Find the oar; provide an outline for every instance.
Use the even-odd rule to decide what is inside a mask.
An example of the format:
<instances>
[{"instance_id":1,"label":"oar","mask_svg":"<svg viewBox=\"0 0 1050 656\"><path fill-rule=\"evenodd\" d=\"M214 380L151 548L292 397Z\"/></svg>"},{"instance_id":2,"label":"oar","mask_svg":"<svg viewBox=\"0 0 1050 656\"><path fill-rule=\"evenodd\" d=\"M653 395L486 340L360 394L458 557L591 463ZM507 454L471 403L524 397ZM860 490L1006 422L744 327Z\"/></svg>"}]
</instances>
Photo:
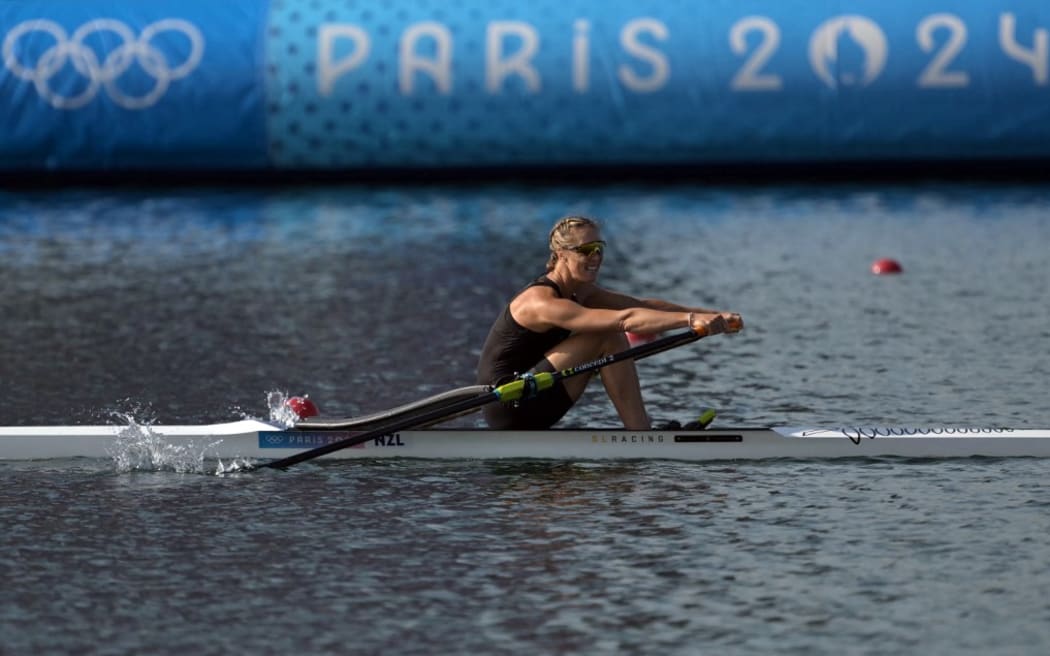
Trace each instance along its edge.
<instances>
[{"instance_id":1,"label":"oar","mask_svg":"<svg viewBox=\"0 0 1050 656\"><path fill-rule=\"evenodd\" d=\"M337 451L355 446L395 432L438 422L494 402L508 402L528 397L548 389L560 380L592 372L620 361L641 359L694 341L704 336L703 333L687 330L579 365L555 372L545 372L524 376L471 398L457 400L421 413L392 420L371 430L310 450L301 452L278 460L260 464L256 468L272 468L281 469Z\"/></svg>"},{"instance_id":2,"label":"oar","mask_svg":"<svg viewBox=\"0 0 1050 656\"><path fill-rule=\"evenodd\" d=\"M442 408L456 401L475 397L493 390L491 385L475 385L447 391L389 409L355 417L335 418L310 417L294 423L294 429L312 431L341 430L367 430L390 421L420 414L436 408Z\"/></svg>"}]
</instances>

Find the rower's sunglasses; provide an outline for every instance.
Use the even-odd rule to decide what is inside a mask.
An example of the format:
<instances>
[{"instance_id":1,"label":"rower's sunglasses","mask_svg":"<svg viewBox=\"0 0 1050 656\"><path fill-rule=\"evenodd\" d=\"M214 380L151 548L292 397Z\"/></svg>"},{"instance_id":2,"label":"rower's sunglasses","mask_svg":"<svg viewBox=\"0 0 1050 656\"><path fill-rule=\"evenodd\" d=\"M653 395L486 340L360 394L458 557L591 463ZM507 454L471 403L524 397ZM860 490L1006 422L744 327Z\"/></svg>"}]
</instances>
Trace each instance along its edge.
<instances>
[{"instance_id":1,"label":"rower's sunglasses","mask_svg":"<svg viewBox=\"0 0 1050 656\"><path fill-rule=\"evenodd\" d=\"M606 246L606 242L603 240L599 240L595 241L589 242L567 249L579 253L587 257L596 254L603 257Z\"/></svg>"}]
</instances>

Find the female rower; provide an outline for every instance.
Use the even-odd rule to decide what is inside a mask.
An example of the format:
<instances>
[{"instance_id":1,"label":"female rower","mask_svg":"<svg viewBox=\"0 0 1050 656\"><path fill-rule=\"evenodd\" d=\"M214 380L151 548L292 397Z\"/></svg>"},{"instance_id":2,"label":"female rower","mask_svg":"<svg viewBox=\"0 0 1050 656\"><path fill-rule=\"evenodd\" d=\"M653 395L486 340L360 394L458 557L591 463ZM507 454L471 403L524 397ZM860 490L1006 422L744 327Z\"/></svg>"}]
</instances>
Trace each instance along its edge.
<instances>
[{"instance_id":1,"label":"female rower","mask_svg":"<svg viewBox=\"0 0 1050 656\"><path fill-rule=\"evenodd\" d=\"M478 384L500 385L521 374L558 371L629 348L625 332L651 334L687 327L706 335L739 331L743 326L740 314L679 305L657 299L640 299L599 287L596 282L606 248L597 223L589 218L570 216L557 221L549 235L550 254L546 274L533 281L513 298L494 323L483 347L477 371ZM554 387L531 398L512 403L492 403L484 407L485 422L494 429L544 430L559 421L581 396L591 376L583 375L559 381ZM652 427L643 402L636 367L631 359L604 367L600 378L626 429L643 431Z\"/></svg>"}]
</instances>

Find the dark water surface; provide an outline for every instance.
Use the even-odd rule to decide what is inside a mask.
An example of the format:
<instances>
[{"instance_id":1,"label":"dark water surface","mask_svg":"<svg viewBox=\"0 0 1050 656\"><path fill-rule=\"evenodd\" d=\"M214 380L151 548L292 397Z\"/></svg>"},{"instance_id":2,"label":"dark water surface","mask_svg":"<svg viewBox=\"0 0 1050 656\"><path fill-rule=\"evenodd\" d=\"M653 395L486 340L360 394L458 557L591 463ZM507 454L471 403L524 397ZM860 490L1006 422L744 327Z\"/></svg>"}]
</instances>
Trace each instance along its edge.
<instances>
[{"instance_id":1,"label":"dark water surface","mask_svg":"<svg viewBox=\"0 0 1050 656\"><path fill-rule=\"evenodd\" d=\"M374 411L472 381L477 352L491 321L512 292L543 267L546 230L562 214L581 211L602 218L611 245L601 279L626 292L738 310L748 323L744 334L711 338L639 364L651 412L658 417L686 419L701 406L716 406L722 424L882 424L1050 427L1046 387L1050 361L1050 187L908 186L701 188L687 186L575 187L516 186L257 190L0 192L0 425L115 423L125 413L142 422L197 423L266 415L268 391L309 392L328 415ZM288 472L216 477L210 463L196 471L130 471L106 460L0 464L0 653L552 653L1041 654L1050 650L1050 468L1040 460L860 461L843 462L685 463L399 462L309 464ZM596 387L568 421L615 426L613 411ZM905 275L876 278L867 267L883 255L901 260Z\"/></svg>"},{"instance_id":2,"label":"dark water surface","mask_svg":"<svg viewBox=\"0 0 1050 656\"><path fill-rule=\"evenodd\" d=\"M0 611L5 653L538 653L1039 654L1050 644L1050 569L1045 536L1050 532L1050 490L1042 461L779 463L703 465L668 463L386 462L304 466L291 472L226 477L149 473L116 475L102 463L0 467L1 567L7 580Z\"/></svg>"}]
</instances>

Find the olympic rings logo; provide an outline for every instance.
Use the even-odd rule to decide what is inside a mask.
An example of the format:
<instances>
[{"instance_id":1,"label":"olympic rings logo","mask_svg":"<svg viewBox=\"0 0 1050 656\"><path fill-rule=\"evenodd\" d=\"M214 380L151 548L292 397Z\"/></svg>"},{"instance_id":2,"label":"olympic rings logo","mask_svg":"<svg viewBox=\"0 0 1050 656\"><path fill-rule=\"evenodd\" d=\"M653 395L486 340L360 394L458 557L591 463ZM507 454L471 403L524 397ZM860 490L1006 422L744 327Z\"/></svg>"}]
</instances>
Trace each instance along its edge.
<instances>
[{"instance_id":1,"label":"olympic rings logo","mask_svg":"<svg viewBox=\"0 0 1050 656\"><path fill-rule=\"evenodd\" d=\"M81 108L93 100L102 87L116 104L130 110L140 110L153 106L168 89L172 81L186 77L199 65L204 53L204 37L196 26L186 20L169 18L157 21L145 27L138 39L130 27L116 19L97 19L84 24L69 37L64 29L55 22L44 19L26 21L11 29L3 43L2 51L5 66L15 75L34 84L40 96L57 109L73 110ZM164 32L179 32L189 40L190 50L184 62L172 67L164 53L152 44L153 38ZM39 55L34 66L19 60L19 43L23 38L34 33L50 35L56 43ZM135 63L153 79L152 85L142 95L130 95L120 88L117 81ZM71 95L63 95L52 87L52 80L69 64L88 81L83 89ZM83 42L88 36L101 33L115 34L121 41L121 45L100 60L95 50Z\"/></svg>"}]
</instances>

